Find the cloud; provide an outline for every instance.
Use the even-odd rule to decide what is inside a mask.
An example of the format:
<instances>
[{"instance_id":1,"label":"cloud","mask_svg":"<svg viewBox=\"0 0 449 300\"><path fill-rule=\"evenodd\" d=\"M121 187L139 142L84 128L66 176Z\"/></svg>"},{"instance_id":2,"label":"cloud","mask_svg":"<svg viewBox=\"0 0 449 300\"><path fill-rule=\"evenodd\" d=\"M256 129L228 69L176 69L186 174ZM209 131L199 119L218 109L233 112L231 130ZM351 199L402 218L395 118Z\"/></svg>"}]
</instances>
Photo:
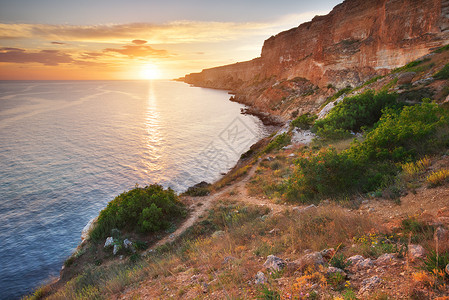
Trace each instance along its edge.
<instances>
[{"instance_id":1,"label":"cloud","mask_svg":"<svg viewBox=\"0 0 449 300\"><path fill-rule=\"evenodd\" d=\"M58 45L66 45L67 43L53 41L52 40L51 44Z\"/></svg>"},{"instance_id":2,"label":"cloud","mask_svg":"<svg viewBox=\"0 0 449 300\"><path fill-rule=\"evenodd\" d=\"M117 49L113 48L108 48L103 51L108 52L115 52L120 54L125 55L131 58L138 57L146 57L150 56L157 57L167 57L169 53L165 50L159 50L155 49L150 46L134 45L127 45Z\"/></svg>"},{"instance_id":3,"label":"cloud","mask_svg":"<svg viewBox=\"0 0 449 300\"><path fill-rule=\"evenodd\" d=\"M249 22L245 23L225 22L183 21L178 21L161 24L141 23L95 25L87 25L83 26L73 25L24 24L14 24L0 23L0 39L28 38L49 40L68 41L97 42L106 43L123 43L124 40L132 40L134 45L142 45L146 43L155 44L174 44L200 42L218 42L246 38L249 36L255 36L268 37L282 30L288 29L301 23L309 20L318 13L314 12L309 12L301 14L285 16L277 20L272 20L265 22ZM140 37L143 39L135 39L135 35Z\"/></svg>"},{"instance_id":4,"label":"cloud","mask_svg":"<svg viewBox=\"0 0 449 300\"><path fill-rule=\"evenodd\" d=\"M131 42L137 45L142 45L148 42L144 40L142 40L136 39Z\"/></svg>"},{"instance_id":5,"label":"cloud","mask_svg":"<svg viewBox=\"0 0 449 300\"><path fill-rule=\"evenodd\" d=\"M70 63L75 62L69 54L62 53L57 50L42 50L38 52L28 52L24 49L14 48L0 48L0 62L21 63L40 63L49 66L56 66L63 63Z\"/></svg>"}]
</instances>

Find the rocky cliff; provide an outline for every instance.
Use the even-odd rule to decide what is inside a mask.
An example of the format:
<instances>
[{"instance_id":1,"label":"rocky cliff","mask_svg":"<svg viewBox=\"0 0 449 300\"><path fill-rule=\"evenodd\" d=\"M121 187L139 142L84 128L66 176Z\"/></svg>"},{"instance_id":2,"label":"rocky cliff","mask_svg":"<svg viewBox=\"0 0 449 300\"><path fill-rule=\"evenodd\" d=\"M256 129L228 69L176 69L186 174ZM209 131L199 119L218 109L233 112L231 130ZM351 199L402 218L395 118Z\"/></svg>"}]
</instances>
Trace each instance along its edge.
<instances>
[{"instance_id":1,"label":"rocky cliff","mask_svg":"<svg viewBox=\"0 0 449 300\"><path fill-rule=\"evenodd\" d=\"M376 75L384 74L394 68L401 66L430 52L430 49L449 43L449 0L346 0L338 5L326 16L317 16L311 21L267 39L263 45L261 57L245 62L204 70L200 73L193 73L185 76L185 82L200 86L234 90L245 89L250 85L264 81L274 83L268 79L276 78L276 82L301 77L307 79L313 85L321 87L331 84L339 88L348 85L354 86Z\"/></svg>"}]
</instances>

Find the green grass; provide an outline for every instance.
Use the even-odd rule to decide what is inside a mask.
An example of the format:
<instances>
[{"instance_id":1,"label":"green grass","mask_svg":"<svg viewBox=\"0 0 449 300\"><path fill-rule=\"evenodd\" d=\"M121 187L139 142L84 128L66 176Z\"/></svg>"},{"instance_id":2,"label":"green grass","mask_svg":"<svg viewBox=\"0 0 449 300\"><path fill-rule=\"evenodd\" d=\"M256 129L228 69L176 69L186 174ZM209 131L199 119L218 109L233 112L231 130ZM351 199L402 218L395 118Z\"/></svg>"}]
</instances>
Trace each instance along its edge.
<instances>
[{"instance_id":1,"label":"green grass","mask_svg":"<svg viewBox=\"0 0 449 300\"><path fill-rule=\"evenodd\" d=\"M439 71L433 76L434 78L440 80L449 79L449 63L448 63Z\"/></svg>"}]
</instances>

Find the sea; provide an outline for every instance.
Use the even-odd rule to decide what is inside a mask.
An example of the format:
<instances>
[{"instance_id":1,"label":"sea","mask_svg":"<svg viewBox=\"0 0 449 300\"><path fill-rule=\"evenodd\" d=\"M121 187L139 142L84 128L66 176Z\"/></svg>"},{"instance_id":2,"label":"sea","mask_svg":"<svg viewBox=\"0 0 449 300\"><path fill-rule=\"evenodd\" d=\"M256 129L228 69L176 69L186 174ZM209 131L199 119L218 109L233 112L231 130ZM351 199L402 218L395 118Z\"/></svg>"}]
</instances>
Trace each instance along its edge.
<instances>
[{"instance_id":1,"label":"sea","mask_svg":"<svg viewBox=\"0 0 449 300\"><path fill-rule=\"evenodd\" d=\"M93 218L117 195L134 187L158 183L179 193L200 181L214 182L230 169L244 152L256 141L270 133L257 117L241 114L242 105L228 100L230 95L225 91L193 87L181 82L153 80L149 81L0 81L0 299L17 299L28 294L38 287L58 277L62 265L79 244L82 228Z\"/></svg>"}]
</instances>

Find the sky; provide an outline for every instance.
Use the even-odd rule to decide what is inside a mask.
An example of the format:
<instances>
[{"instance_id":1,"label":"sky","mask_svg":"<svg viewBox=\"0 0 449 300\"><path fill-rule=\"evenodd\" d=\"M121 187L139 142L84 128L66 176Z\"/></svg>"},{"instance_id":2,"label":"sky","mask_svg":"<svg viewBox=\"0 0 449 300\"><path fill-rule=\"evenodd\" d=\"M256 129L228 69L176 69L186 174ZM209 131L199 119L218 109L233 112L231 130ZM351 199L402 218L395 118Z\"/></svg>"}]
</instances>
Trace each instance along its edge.
<instances>
[{"instance_id":1,"label":"sky","mask_svg":"<svg viewBox=\"0 0 449 300\"><path fill-rule=\"evenodd\" d=\"M256 0L252 1L236 0L219 1L211 0L166 0L162 1L144 0L89 0L68 1L60 0L0 0L0 80L51 80L138 79L177 78L203 69L252 59L259 56L264 40L282 31L295 27L317 15L327 14L341 0L280 0L276 1Z\"/></svg>"}]
</instances>

